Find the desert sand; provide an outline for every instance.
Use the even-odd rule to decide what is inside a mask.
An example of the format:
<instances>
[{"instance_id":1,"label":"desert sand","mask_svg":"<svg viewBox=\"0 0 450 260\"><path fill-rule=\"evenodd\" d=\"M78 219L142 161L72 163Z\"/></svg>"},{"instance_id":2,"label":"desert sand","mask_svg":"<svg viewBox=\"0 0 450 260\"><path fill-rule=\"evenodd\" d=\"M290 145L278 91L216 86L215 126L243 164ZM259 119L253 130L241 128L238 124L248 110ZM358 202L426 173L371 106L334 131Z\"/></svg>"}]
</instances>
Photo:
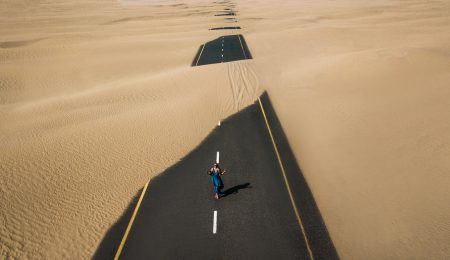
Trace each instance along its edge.
<instances>
[{"instance_id":1,"label":"desert sand","mask_svg":"<svg viewBox=\"0 0 450 260\"><path fill-rule=\"evenodd\" d=\"M224 9L223 4L202 0L171 1L113 0L50 1L4 0L0 2L0 209L0 259L88 259L93 255L107 231L123 213L133 197L146 182L169 167L197 146L219 121L253 102L262 91L268 91L298 161L310 186L339 255L343 259L444 259L450 257L450 69L450 3L446 1L316 1L234 0L241 29L227 32L243 34L253 56L252 60L195 67L189 67L199 46L221 35L224 31L208 31L211 27L228 26L230 22L213 14Z\"/></svg>"}]
</instances>

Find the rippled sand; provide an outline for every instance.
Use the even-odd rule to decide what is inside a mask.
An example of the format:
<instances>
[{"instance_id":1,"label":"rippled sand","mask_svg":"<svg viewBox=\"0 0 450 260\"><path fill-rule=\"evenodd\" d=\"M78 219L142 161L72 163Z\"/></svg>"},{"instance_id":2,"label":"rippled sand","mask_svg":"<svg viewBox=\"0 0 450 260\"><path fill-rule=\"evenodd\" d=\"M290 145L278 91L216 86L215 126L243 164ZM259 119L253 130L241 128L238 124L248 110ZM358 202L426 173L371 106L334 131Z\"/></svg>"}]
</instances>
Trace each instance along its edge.
<instances>
[{"instance_id":1,"label":"rippled sand","mask_svg":"<svg viewBox=\"0 0 450 260\"><path fill-rule=\"evenodd\" d=\"M344 259L442 259L450 256L450 191L450 134L450 17L450 4L446 1L282 1L268 0L234 1L242 30L231 32L244 34L254 60L195 67L189 67L200 45L225 33L208 28L233 25L228 19L213 16L224 7L211 1L110 1L106 0L58 1L5 0L0 3L0 176L0 258L86 259L92 256L108 229L121 215L136 193L148 179L163 171L194 148L220 120L252 102L264 90L268 90L294 151L316 199L339 255Z\"/></svg>"}]
</instances>

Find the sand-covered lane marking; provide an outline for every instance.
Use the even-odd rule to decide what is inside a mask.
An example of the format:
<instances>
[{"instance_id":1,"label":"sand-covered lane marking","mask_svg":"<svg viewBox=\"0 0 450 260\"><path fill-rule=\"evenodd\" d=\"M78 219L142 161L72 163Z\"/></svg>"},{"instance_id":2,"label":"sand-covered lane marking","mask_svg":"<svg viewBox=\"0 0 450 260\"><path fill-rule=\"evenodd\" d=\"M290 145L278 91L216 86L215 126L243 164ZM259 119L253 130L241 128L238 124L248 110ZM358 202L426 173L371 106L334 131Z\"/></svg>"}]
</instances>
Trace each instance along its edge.
<instances>
[{"instance_id":1,"label":"sand-covered lane marking","mask_svg":"<svg viewBox=\"0 0 450 260\"><path fill-rule=\"evenodd\" d=\"M303 236L308 252L309 256L311 260L314 260L313 254L309 244L309 241L306 235L305 229L297 208L291 190L290 185L286 176L285 170L282 161L276 144L274 138L263 106L260 98L258 96L258 99L263 116L274 148L279 164L283 177L285 183L290 199L291 203Z\"/></svg>"},{"instance_id":2,"label":"sand-covered lane marking","mask_svg":"<svg viewBox=\"0 0 450 260\"><path fill-rule=\"evenodd\" d=\"M217 210L215 210L213 216L213 234L216 234L217 232Z\"/></svg>"},{"instance_id":3,"label":"sand-covered lane marking","mask_svg":"<svg viewBox=\"0 0 450 260\"><path fill-rule=\"evenodd\" d=\"M147 182L144 186L143 190L141 194L137 204L135 208L129 223L127 227L121 242L117 251L115 255L114 260L118 260L125 244L130 231L139 209L142 201L147 189L149 182Z\"/></svg>"}]
</instances>

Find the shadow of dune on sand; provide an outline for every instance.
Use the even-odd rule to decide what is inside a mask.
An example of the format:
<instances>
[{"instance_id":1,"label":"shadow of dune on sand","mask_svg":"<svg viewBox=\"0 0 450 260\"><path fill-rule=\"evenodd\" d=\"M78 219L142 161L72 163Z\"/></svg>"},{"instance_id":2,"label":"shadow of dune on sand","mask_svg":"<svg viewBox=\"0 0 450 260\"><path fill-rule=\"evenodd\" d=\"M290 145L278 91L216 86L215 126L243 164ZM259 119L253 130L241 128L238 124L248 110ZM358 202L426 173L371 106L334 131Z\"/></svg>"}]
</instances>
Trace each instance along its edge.
<instances>
[{"instance_id":1,"label":"shadow of dune on sand","mask_svg":"<svg viewBox=\"0 0 450 260\"><path fill-rule=\"evenodd\" d=\"M141 188L136 194L122 215L111 227L106 233L94 254L92 258L94 260L113 259L122 239L128 224L142 192L143 188Z\"/></svg>"},{"instance_id":2,"label":"shadow of dune on sand","mask_svg":"<svg viewBox=\"0 0 450 260\"><path fill-rule=\"evenodd\" d=\"M13 48L25 46L33 44L47 38L37 38L35 39L26 40L18 41L10 41L0 42L0 48L5 48L3 49L9 48Z\"/></svg>"},{"instance_id":3,"label":"shadow of dune on sand","mask_svg":"<svg viewBox=\"0 0 450 260\"><path fill-rule=\"evenodd\" d=\"M154 18L154 16L139 16L137 17L127 17L118 19L103 23L102 25L110 25L118 23L128 22L135 21L144 21L149 20Z\"/></svg>"}]
</instances>

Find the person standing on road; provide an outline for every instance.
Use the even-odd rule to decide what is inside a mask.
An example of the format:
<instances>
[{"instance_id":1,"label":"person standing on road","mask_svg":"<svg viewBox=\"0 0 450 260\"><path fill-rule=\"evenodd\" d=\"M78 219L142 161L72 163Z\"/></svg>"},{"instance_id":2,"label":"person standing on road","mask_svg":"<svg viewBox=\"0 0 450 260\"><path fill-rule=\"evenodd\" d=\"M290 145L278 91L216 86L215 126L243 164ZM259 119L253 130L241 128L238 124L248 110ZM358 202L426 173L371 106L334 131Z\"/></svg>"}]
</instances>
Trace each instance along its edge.
<instances>
[{"instance_id":1,"label":"person standing on road","mask_svg":"<svg viewBox=\"0 0 450 260\"><path fill-rule=\"evenodd\" d=\"M222 193L221 190L223 187L223 183L220 176L224 174L226 171L227 170L223 170L220 168L218 163L214 163L212 168L207 172L211 177L212 183L214 187L215 198L218 199L219 199L219 195L223 194Z\"/></svg>"}]
</instances>

